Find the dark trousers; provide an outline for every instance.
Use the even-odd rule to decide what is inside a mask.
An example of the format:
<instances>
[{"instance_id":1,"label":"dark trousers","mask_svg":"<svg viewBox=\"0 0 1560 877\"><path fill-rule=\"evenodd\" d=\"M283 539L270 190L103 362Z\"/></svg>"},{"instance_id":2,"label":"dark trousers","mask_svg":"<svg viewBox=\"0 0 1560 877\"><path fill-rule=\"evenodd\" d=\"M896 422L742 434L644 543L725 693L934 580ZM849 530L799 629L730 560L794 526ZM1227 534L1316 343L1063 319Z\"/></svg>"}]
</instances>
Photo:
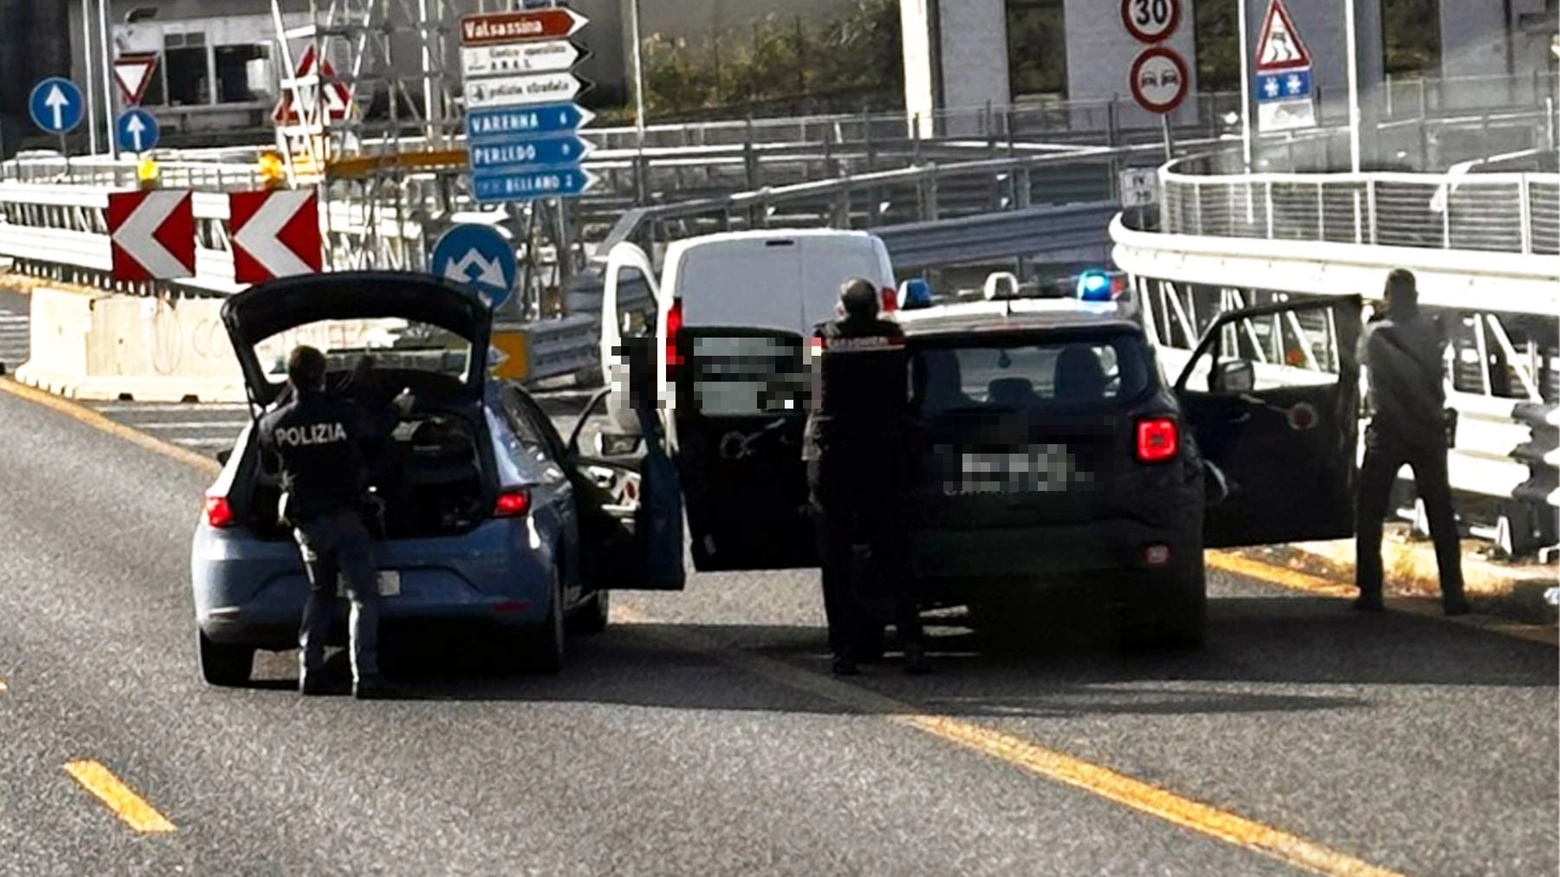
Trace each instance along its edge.
<instances>
[{"instance_id":1,"label":"dark trousers","mask_svg":"<svg viewBox=\"0 0 1560 877\"><path fill-rule=\"evenodd\" d=\"M838 657L856 661L880 652L884 626L891 617L903 646L920 645L923 635L918 602L908 567L905 531L896 498L896 485L881 478L862 477L862 466L842 473L832 472L833 466L809 463L809 478L812 488L812 509L822 573L822 586L831 652ZM858 544L867 548L872 559L869 567L858 564L855 551ZM866 581L858 580L857 568L866 573ZM887 613L877 607L887 602Z\"/></svg>"},{"instance_id":2,"label":"dark trousers","mask_svg":"<svg viewBox=\"0 0 1560 877\"><path fill-rule=\"evenodd\" d=\"M1449 481L1446 447L1423 448L1386 437L1369 441L1361 471L1357 507L1357 547L1356 568L1357 584L1363 596L1380 596L1383 588L1383 568L1381 550L1383 524L1398 471L1406 464L1411 467L1417 492L1423 500L1436 553L1443 601L1452 604L1463 600L1463 583L1460 564L1460 546Z\"/></svg>"},{"instance_id":3,"label":"dark trousers","mask_svg":"<svg viewBox=\"0 0 1560 877\"><path fill-rule=\"evenodd\" d=\"M300 631L300 673L304 678L319 672L324 658L324 650L337 605L338 583L344 576L347 594L351 601L349 628L351 664L354 682L378 677L378 642L379 594L372 540L361 513L355 510L340 510L300 523L294 531L310 581L310 593L305 605Z\"/></svg>"}]
</instances>

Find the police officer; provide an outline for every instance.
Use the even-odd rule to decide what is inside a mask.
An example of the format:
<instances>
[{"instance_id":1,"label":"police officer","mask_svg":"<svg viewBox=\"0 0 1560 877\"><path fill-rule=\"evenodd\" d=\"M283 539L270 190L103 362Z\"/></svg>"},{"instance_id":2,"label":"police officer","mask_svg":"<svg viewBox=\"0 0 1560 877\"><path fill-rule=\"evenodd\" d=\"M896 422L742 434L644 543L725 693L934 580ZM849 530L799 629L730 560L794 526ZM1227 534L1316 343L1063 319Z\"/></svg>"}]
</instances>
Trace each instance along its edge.
<instances>
[{"instance_id":1,"label":"police officer","mask_svg":"<svg viewBox=\"0 0 1560 877\"><path fill-rule=\"evenodd\" d=\"M1360 593L1354 605L1363 612L1383 610L1382 529L1396 475L1404 464L1411 466L1416 490L1423 500L1437 557L1444 609L1449 616L1468 613L1460 566L1460 546L1448 475L1449 431L1443 384L1443 339L1438 326L1420 313L1415 275L1403 268L1390 272L1384 289L1385 313L1372 320L1361 340L1361 360L1367 372L1369 419L1357 504L1357 583Z\"/></svg>"},{"instance_id":2,"label":"police officer","mask_svg":"<svg viewBox=\"0 0 1560 877\"><path fill-rule=\"evenodd\" d=\"M854 583L854 545L867 543L880 581L894 604L894 621L904 648L906 673L927 672L917 600L910 591L902 505L908 431L907 364L902 329L895 323L878 318L878 288L869 280L857 278L842 285L836 319L819 324L813 332L817 352L812 399L803 454L807 464L812 511L817 527L825 607L835 675L855 675L858 662L880 650L883 623L875 618Z\"/></svg>"},{"instance_id":3,"label":"police officer","mask_svg":"<svg viewBox=\"0 0 1560 877\"><path fill-rule=\"evenodd\" d=\"M303 345L290 352L286 365L291 399L260 419L259 438L262 447L279 457L283 492L281 515L292 526L309 576L310 590L300 628L300 690L305 694L319 694L325 643L335 612L338 575L344 574L351 603L350 648L354 696L361 698L384 697L391 693L379 677L377 639L379 600L372 540L364 519L369 474L361 444L370 433L361 409L346 399L334 398L325 392L327 362L320 350Z\"/></svg>"}]
</instances>

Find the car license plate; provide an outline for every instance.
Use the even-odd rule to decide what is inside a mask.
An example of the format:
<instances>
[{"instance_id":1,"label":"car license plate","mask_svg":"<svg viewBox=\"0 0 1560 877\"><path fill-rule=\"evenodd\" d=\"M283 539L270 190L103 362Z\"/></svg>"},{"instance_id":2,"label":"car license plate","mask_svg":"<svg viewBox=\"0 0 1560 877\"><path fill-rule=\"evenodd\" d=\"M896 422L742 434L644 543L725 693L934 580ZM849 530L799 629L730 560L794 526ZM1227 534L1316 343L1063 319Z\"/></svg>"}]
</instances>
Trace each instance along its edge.
<instances>
[{"instance_id":1,"label":"car license plate","mask_svg":"<svg viewBox=\"0 0 1560 877\"><path fill-rule=\"evenodd\" d=\"M948 494L1056 492L1067 490L1070 485L1087 480L1087 476L1077 469L1075 461L1064 445L1042 445L1028 447L1021 451L989 453L966 452L961 455L961 480L944 485Z\"/></svg>"},{"instance_id":2,"label":"car license plate","mask_svg":"<svg viewBox=\"0 0 1560 877\"><path fill-rule=\"evenodd\" d=\"M386 597L399 596L401 592L401 576L399 571L393 570L387 570L378 572L378 592L380 596ZM338 577L337 596L344 597L347 591L345 575Z\"/></svg>"}]
</instances>

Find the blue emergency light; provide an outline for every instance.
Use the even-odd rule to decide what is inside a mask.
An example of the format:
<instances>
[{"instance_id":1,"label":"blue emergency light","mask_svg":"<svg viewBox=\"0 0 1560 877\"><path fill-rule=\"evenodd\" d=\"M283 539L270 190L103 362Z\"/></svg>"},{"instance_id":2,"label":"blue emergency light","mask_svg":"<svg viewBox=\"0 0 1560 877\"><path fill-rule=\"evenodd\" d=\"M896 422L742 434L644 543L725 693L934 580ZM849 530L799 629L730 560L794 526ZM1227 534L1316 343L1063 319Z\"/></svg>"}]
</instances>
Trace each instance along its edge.
<instances>
[{"instance_id":1,"label":"blue emergency light","mask_svg":"<svg viewBox=\"0 0 1560 877\"><path fill-rule=\"evenodd\" d=\"M1081 300L1095 302L1107 302L1112 300L1112 280L1106 272L1097 270L1088 270L1078 276L1076 297Z\"/></svg>"},{"instance_id":2,"label":"blue emergency light","mask_svg":"<svg viewBox=\"0 0 1560 877\"><path fill-rule=\"evenodd\" d=\"M899 297L899 310L908 310L924 308L933 306L932 287L927 280L920 278L912 278L902 284Z\"/></svg>"}]
</instances>

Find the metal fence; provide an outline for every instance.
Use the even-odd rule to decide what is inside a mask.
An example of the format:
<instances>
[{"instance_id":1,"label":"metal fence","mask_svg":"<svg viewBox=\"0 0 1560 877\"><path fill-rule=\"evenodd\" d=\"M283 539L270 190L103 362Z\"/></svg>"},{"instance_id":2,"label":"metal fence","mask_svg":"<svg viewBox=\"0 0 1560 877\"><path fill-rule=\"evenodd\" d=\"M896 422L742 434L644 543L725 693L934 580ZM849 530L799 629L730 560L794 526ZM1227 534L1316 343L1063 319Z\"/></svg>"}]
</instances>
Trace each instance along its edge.
<instances>
[{"instance_id":1,"label":"metal fence","mask_svg":"<svg viewBox=\"0 0 1560 877\"><path fill-rule=\"evenodd\" d=\"M1482 251L1539 255L1560 255L1560 173L1439 174L1247 174L1208 176L1184 171L1198 166L1195 162L1173 162L1161 170L1161 227L1165 232L1190 235Z\"/></svg>"}]
</instances>

